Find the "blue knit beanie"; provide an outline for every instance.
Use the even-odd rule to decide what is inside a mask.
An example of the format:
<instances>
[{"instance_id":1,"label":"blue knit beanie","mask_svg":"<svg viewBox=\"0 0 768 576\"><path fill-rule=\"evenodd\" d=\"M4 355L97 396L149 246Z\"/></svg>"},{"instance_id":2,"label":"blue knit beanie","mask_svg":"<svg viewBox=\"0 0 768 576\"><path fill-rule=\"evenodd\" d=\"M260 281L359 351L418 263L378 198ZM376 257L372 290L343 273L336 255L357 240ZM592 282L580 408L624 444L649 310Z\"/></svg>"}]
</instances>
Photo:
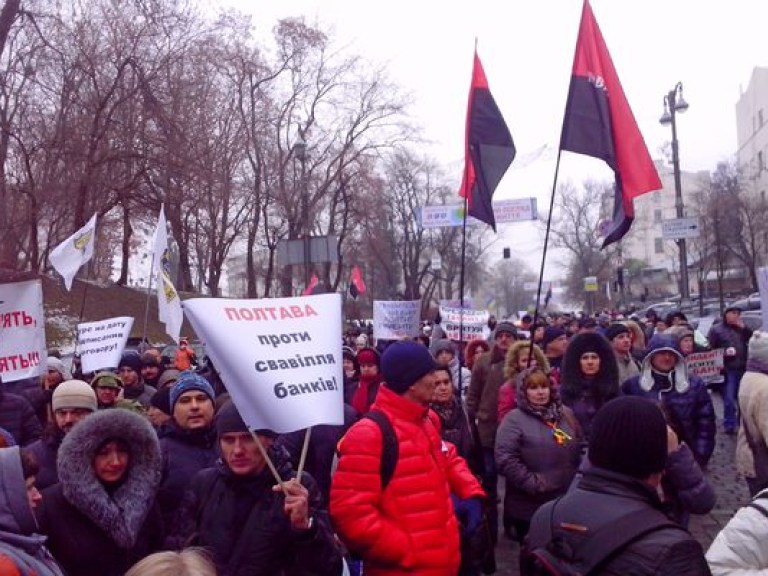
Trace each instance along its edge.
<instances>
[{"instance_id":1,"label":"blue knit beanie","mask_svg":"<svg viewBox=\"0 0 768 576\"><path fill-rule=\"evenodd\" d=\"M193 371L182 371L171 390L170 395L170 405L172 414L177 401L182 394L191 390L196 390L201 391L208 395L212 402L215 400L215 394L213 388L207 380Z\"/></svg>"},{"instance_id":2,"label":"blue knit beanie","mask_svg":"<svg viewBox=\"0 0 768 576\"><path fill-rule=\"evenodd\" d=\"M397 341L388 346L381 357L381 371L387 387L398 394L403 394L417 381L427 374L435 370L437 366L429 350L421 344L413 341Z\"/></svg>"}]
</instances>

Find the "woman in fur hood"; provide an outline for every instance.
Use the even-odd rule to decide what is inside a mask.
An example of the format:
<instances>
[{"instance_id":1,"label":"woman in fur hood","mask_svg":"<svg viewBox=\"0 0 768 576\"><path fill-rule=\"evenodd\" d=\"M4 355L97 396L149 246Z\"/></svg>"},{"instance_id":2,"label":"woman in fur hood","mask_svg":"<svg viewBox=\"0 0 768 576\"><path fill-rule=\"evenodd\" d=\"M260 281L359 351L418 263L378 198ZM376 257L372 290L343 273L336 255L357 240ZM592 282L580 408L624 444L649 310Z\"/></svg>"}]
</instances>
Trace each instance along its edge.
<instances>
[{"instance_id":1,"label":"woman in fur hood","mask_svg":"<svg viewBox=\"0 0 768 576\"><path fill-rule=\"evenodd\" d=\"M160 515L155 503L155 496L161 480L161 459L157 436L148 421L139 415L123 408L98 412L88 416L66 435L59 450L57 464L60 482L43 491L43 502L38 514L41 532L48 535L48 546L67 574L82 576L122 576L136 561L162 548L163 536Z\"/></svg>"},{"instance_id":2,"label":"woman in fur hood","mask_svg":"<svg viewBox=\"0 0 768 576\"><path fill-rule=\"evenodd\" d=\"M614 351L610 343L602 334L595 332L584 332L576 335L571 339L566 349L563 360L560 384L560 392L563 403L573 410L587 441L590 433L592 420L597 411L608 401L619 395L619 371Z\"/></svg>"}]
</instances>

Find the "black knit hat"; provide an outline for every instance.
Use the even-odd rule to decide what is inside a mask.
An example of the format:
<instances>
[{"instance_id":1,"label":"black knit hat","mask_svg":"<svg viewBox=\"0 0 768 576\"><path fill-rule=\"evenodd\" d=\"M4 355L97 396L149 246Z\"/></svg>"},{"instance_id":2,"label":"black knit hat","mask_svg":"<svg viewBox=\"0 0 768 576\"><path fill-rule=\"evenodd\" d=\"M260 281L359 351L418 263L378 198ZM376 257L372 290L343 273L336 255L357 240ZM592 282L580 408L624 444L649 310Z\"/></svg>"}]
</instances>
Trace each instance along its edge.
<instances>
[{"instance_id":1,"label":"black knit hat","mask_svg":"<svg viewBox=\"0 0 768 576\"><path fill-rule=\"evenodd\" d=\"M502 333L506 333L511 334L514 338L518 337L517 329L512 322L505 320L498 323L495 327L493 331L491 340L495 340L498 335Z\"/></svg>"},{"instance_id":2,"label":"black knit hat","mask_svg":"<svg viewBox=\"0 0 768 576\"><path fill-rule=\"evenodd\" d=\"M566 331L562 328L558 326L546 326L543 337L541 343L541 347L544 352L548 344L560 337L566 335Z\"/></svg>"},{"instance_id":3,"label":"black knit hat","mask_svg":"<svg viewBox=\"0 0 768 576\"><path fill-rule=\"evenodd\" d=\"M163 387L156 391L150 399L150 405L160 410L165 414L171 416L172 412L170 404L170 397L171 387Z\"/></svg>"},{"instance_id":4,"label":"black knit hat","mask_svg":"<svg viewBox=\"0 0 768 576\"><path fill-rule=\"evenodd\" d=\"M605 336L610 342L616 337L622 334L630 332L628 327L621 323L613 323L606 328L605 332Z\"/></svg>"},{"instance_id":5,"label":"black knit hat","mask_svg":"<svg viewBox=\"0 0 768 576\"><path fill-rule=\"evenodd\" d=\"M421 344L413 341L397 341L388 346L381 357L381 371L387 387L398 394L403 394L416 382L424 376L437 368L435 361L427 348Z\"/></svg>"},{"instance_id":6,"label":"black knit hat","mask_svg":"<svg viewBox=\"0 0 768 576\"><path fill-rule=\"evenodd\" d=\"M215 420L215 427L219 438L222 434L236 432L250 432L233 401L227 401L221 408L217 414ZM259 435L274 438L278 436L277 432L267 429L261 429L253 431Z\"/></svg>"},{"instance_id":7,"label":"black knit hat","mask_svg":"<svg viewBox=\"0 0 768 576\"><path fill-rule=\"evenodd\" d=\"M623 396L607 402L597 413L592 423L588 455L590 462L595 466L643 480L652 474L664 470L667 458L667 424L659 407L650 400L635 396Z\"/></svg>"},{"instance_id":8,"label":"black knit hat","mask_svg":"<svg viewBox=\"0 0 768 576\"><path fill-rule=\"evenodd\" d=\"M142 372L141 371L142 365L142 361L140 357L137 353L133 352L127 352L122 355L119 363L118 368L125 366L129 368L138 373Z\"/></svg>"}]
</instances>

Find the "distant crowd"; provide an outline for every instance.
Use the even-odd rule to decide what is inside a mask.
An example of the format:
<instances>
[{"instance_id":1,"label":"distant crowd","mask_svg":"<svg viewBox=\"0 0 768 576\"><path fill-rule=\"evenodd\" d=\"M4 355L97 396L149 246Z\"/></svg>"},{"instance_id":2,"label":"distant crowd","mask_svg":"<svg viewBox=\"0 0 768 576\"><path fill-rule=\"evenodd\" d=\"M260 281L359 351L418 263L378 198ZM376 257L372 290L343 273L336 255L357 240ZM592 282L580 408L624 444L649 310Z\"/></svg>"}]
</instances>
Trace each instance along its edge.
<instances>
[{"instance_id":1,"label":"distant crowd","mask_svg":"<svg viewBox=\"0 0 768 576\"><path fill-rule=\"evenodd\" d=\"M42 379L1 383L0 392L0 574L73 575L385 575L472 575L496 573L498 547L519 545L522 574L730 574L737 570L768 570L768 520L768 448L768 334L744 327L739 308L729 308L705 336L678 311L660 320L652 312L642 318L606 314L579 317L563 314L488 321L488 337L461 343L447 338L438 317L412 339L378 342L371 330L356 328L343 333L344 424L314 426L305 449L305 429L286 434L248 429L211 360L198 358L184 339L171 359L152 349L123 353L117 368L84 375L77 360L70 368L52 354ZM706 473L718 433L738 434L736 467L756 500L738 512L706 553L687 531L690 515L711 512L717 500ZM718 423L708 386L687 368L686 359L693 352L722 349L723 416Z\"/></svg>"}]
</instances>

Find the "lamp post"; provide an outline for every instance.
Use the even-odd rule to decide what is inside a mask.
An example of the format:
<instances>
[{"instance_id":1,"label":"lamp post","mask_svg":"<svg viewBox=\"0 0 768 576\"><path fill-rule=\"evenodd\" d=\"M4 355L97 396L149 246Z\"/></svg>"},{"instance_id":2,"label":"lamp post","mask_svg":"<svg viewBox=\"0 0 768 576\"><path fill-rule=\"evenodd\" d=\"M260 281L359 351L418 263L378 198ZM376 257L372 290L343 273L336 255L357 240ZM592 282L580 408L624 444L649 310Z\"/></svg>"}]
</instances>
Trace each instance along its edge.
<instances>
[{"instance_id":1,"label":"lamp post","mask_svg":"<svg viewBox=\"0 0 768 576\"><path fill-rule=\"evenodd\" d=\"M294 145L294 152L301 165L300 182L301 189L302 213L303 252L305 283L305 287L309 285L310 279L310 266L311 262L310 253L310 230L309 221L308 192L306 182L306 143L303 132L299 131L299 139Z\"/></svg>"},{"instance_id":2,"label":"lamp post","mask_svg":"<svg viewBox=\"0 0 768 576\"><path fill-rule=\"evenodd\" d=\"M684 207L682 195L676 122L676 116L678 112L683 113L688 109L688 103L684 100L682 92L682 83L678 82L664 97L664 111L660 119L662 125L671 124L672 134L672 149L675 195L676 216L679 219L684 217ZM688 277L686 243L686 238L677 239L679 250L680 282L681 303L688 300L690 296Z\"/></svg>"}]
</instances>

